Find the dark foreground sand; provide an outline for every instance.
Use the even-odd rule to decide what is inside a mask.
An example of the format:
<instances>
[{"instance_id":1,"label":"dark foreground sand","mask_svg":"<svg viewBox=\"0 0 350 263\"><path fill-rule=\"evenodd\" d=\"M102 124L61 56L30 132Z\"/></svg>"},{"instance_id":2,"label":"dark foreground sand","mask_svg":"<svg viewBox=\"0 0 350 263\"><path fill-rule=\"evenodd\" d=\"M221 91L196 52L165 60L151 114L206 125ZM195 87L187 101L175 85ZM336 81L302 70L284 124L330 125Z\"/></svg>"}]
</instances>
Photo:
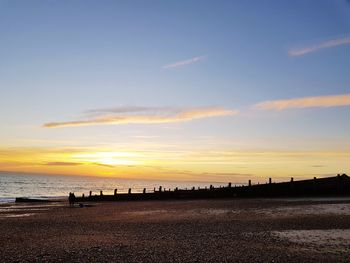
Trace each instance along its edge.
<instances>
[{"instance_id":1,"label":"dark foreground sand","mask_svg":"<svg viewBox=\"0 0 350 263\"><path fill-rule=\"evenodd\" d=\"M0 262L7 262L350 262L350 201L330 200L238 200L231 200L162 201L94 203L92 207L77 208L69 208L67 204L31 205L0 205Z\"/></svg>"}]
</instances>

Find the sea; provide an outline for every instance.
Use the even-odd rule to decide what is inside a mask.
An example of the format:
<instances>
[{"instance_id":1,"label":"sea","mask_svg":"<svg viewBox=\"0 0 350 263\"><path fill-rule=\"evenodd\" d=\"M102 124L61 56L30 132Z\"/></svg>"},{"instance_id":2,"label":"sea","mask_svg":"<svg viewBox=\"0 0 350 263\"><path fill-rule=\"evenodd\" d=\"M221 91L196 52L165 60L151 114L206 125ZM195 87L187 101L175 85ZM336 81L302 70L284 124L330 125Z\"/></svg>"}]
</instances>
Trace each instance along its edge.
<instances>
[{"instance_id":1,"label":"sea","mask_svg":"<svg viewBox=\"0 0 350 263\"><path fill-rule=\"evenodd\" d=\"M118 193L126 193L130 187L132 192L142 192L145 187L147 191L152 191L160 186L164 189L173 189L177 187L180 189L188 189L193 187L202 188L212 185L216 187L225 185L225 183L215 182L204 182L156 180L124 179L105 177L78 176L56 175L50 175L0 172L0 203L9 203L14 202L16 197L22 197L44 199L59 199L68 196L69 192L74 192L76 196L80 196L83 194L88 195L91 190L95 194L99 194L102 189L104 194L114 194L114 189L118 189Z\"/></svg>"}]
</instances>

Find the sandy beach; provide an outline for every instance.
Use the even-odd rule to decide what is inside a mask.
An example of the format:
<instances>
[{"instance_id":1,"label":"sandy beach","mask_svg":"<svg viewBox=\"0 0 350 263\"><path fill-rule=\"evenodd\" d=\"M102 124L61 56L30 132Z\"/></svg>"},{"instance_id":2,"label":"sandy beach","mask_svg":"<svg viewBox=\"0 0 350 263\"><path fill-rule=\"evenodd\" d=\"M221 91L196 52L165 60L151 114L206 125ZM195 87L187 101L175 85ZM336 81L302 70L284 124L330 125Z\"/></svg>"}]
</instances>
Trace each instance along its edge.
<instances>
[{"instance_id":1,"label":"sandy beach","mask_svg":"<svg viewBox=\"0 0 350 263\"><path fill-rule=\"evenodd\" d=\"M350 255L350 199L281 199L277 200L261 199L220 200L170 201L110 202L90 203L91 206L70 208L66 202L43 204L8 204L0 206L0 256L2 262L348 262Z\"/></svg>"}]
</instances>

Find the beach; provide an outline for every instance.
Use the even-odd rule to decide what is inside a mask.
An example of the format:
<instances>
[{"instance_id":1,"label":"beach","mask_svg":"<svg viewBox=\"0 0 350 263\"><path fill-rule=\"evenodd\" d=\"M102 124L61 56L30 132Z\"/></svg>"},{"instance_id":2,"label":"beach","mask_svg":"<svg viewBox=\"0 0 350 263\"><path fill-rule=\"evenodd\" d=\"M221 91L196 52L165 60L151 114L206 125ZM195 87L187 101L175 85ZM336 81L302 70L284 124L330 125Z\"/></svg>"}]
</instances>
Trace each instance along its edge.
<instances>
[{"instance_id":1,"label":"beach","mask_svg":"<svg viewBox=\"0 0 350 263\"><path fill-rule=\"evenodd\" d=\"M208 200L154 201L118 202L105 202L87 203L82 207L69 207L67 201L41 204L1 204L0 209L0 257L2 262L348 262L350 255L350 198L331 198L325 199L309 198L307 199L230 199Z\"/></svg>"}]
</instances>

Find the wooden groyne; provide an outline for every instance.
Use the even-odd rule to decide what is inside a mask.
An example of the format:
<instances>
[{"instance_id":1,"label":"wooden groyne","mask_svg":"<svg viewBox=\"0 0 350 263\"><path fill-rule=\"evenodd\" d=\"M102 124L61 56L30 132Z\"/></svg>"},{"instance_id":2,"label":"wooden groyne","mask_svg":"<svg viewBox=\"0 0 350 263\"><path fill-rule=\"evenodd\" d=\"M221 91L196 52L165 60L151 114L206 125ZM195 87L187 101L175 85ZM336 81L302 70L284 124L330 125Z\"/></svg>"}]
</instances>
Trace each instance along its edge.
<instances>
[{"instance_id":1,"label":"wooden groyne","mask_svg":"<svg viewBox=\"0 0 350 263\"><path fill-rule=\"evenodd\" d=\"M324 178L315 178L308 180L302 180L296 181L292 178L287 182L273 183L271 178L269 178L269 182L265 184L252 184L250 179L247 185L241 186L234 186L230 183L224 187L216 187L211 186L204 188L192 188L188 190L180 189L176 188L172 190L163 190L161 185L158 189L148 193L145 188L142 193L133 193L130 188L127 193L118 193L116 188L113 195L105 195L102 190L99 194L94 194L90 191L88 196L75 197L77 202L90 201L121 201L144 200L193 199L229 198L233 198L266 197L270 198L275 197L291 197L324 196L350 196L350 177L345 174L338 174L337 176Z\"/></svg>"}]
</instances>

